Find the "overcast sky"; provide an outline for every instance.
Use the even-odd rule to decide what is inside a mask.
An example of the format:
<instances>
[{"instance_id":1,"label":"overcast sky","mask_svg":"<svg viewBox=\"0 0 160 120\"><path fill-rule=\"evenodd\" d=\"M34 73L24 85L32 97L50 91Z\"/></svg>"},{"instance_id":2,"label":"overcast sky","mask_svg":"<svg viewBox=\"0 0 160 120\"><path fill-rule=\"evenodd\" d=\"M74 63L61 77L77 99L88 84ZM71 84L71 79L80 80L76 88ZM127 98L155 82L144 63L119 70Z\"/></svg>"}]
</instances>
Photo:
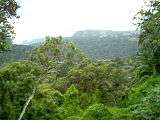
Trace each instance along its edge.
<instances>
[{"instance_id":1,"label":"overcast sky","mask_svg":"<svg viewBox=\"0 0 160 120\"><path fill-rule=\"evenodd\" d=\"M18 12L21 18L19 19L15 25L16 35L16 39L15 37L14 43L20 43L25 40L31 40L36 38L40 38L44 37L48 35L57 36L59 35L64 36L71 36L75 31L89 29L115 30L119 31L130 30L134 30L135 28L132 23L133 23L133 17L135 14L141 7L143 3L143 0L18 0L21 6L21 7Z\"/></svg>"}]
</instances>

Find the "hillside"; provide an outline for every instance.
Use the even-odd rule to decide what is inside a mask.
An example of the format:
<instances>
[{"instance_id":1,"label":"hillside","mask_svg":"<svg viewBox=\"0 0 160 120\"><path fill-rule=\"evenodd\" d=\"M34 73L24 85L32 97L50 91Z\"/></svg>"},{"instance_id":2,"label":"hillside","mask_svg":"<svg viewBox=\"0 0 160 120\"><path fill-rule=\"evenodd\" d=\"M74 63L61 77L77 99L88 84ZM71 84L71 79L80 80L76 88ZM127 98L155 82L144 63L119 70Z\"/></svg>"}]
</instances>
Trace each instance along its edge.
<instances>
[{"instance_id":1,"label":"hillside","mask_svg":"<svg viewBox=\"0 0 160 120\"><path fill-rule=\"evenodd\" d=\"M0 62L0 66L2 63L9 62L18 60L22 60L26 58L26 53L25 55L26 52L31 50L33 47L32 46L24 45L13 45L11 49L7 51L1 52L0 55L0 59L1 57Z\"/></svg>"},{"instance_id":2,"label":"hillside","mask_svg":"<svg viewBox=\"0 0 160 120\"><path fill-rule=\"evenodd\" d=\"M137 43L138 37L138 33L133 31L118 31L100 30L85 30L83 31L79 31L73 34L73 36L69 37L64 37L64 40L67 41L75 43L78 47L82 49L82 51L89 55L90 57L95 58L101 59L117 57L126 57L131 56L136 54L138 48ZM44 39L35 39L33 40L27 43L27 41L22 44L25 44L35 46L36 46L44 42Z\"/></svg>"},{"instance_id":3,"label":"hillside","mask_svg":"<svg viewBox=\"0 0 160 120\"><path fill-rule=\"evenodd\" d=\"M121 57L125 57L136 54L137 50L137 43L138 35L136 32L124 31L112 31L94 30L88 30L84 31L79 31L74 34L71 38L75 44L76 44L85 52L92 57L97 58L106 58Z\"/></svg>"},{"instance_id":4,"label":"hillside","mask_svg":"<svg viewBox=\"0 0 160 120\"><path fill-rule=\"evenodd\" d=\"M76 44L79 48L88 55L93 58L102 59L112 58L115 57L126 57L131 56L136 54L138 48L137 43L138 34L136 32L122 31L113 31L93 30L86 30L84 31L79 31L75 33L72 37L64 37L64 40L68 42L72 42ZM42 39L35 39L29 42L27 41L25 41L22 43L26 45L13 45L13 47L8 51L1 53L0 54L0 59L1 57L0 63L2 63L5 61L10 61L21 60L25 58L26 56L26 54L25 53L30 50L34 47L39 45L43 43L45 40L41 38Z\"/></svg>"}]
</instances>

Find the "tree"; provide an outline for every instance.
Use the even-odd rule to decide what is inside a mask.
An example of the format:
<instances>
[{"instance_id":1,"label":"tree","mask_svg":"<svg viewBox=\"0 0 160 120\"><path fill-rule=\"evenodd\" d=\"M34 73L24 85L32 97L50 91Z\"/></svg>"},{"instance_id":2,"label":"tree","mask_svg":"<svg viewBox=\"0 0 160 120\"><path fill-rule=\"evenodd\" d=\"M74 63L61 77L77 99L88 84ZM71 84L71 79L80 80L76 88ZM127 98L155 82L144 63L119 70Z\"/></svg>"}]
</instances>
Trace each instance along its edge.
<instances>
[{"instance_id":1,"label":"tree","mask_svg":"<svg viewBox=\"0 0 160 120\"><path fill-rule=\"evenodd\" d=\"M89 93L96 91L96 89L103 89L107 90L112 86L111 83L112 83L110 75L111 75L111 70L112 70L111 66L107 65L98 65L95 63L90 61L91 62L87 63L88 61L84 60L86 61L82 61L82 63L72 68L69 72L67 76L67 78L69 81L69 85L74 84L78 87L78 89L84 92L91 92Z\"/></svg>"},{"instance_id":2,"label":"tree","mask_svg":"<svg viewBox=\"0 0 160 120\"><path fill-rule=\"evenodd\" d=\"M135 18L138 21L137 24L140 31L139 41L140 51L140 52L142 63L143 64L147 65L152 68L152 73L160 73L160 60L159 62L160 56L160 21L159 23L160 15L160 1L158 0L150 0L150 2L145 4L147 4L147 6L139 12Z\"/></svg>"},{"instance_id":3,"label":"tree","mask_svg":"<svg viewBox=\"0 0 160 120\"><path fill-rule=\"evenodd\" d=\"M33 99L24 116L23 119L28 120L62 120L62 115L58 112L59 105L60 107L64 100L64 98L63 96L59 91L55 90L53 85L49 83L42 83L38 85L37 88L35 95Z\"/></svg>"},{"instance_id":4,"label":"tree","mask_svg":"<svg viewBox=\"0 0 160 120\"><path fill-rule=\"evenodd\" d=\"M12 23L10 23L10 20L14 18L18 18L20 16L17 16L17 9L20 7L15 0L0 0L0 51L3 51L9 48L11 44L11 40L12 40L14 36L14 32Z\"/></svg>"},{"instance_id":5,"label":"tree","mask_svg":"<svg viewBox=\"0 0 160 120\"><path fill-rule=\"evenodd\" d=\"M71 87L67 89L66 93L64 95L64 102L60 108L59 109L60 114L63 116L63 119L73 116L76 116L81 114L82 113L82 109L80 105L80 94L79 92L73 84Z\"/></svg>"},{"instance_id":6,"label":"tree","mask_svg":"<svg viewBox=\"0 0 160 120\"><path fill-rule=\"evenodd\" d=\"M24 62L19 62L11 63L0 69L0 112L0 119L18 119L22 111L21 111L24 107L27 102L27 100L32 94L39 82L39 77L42 73L42 71L40 67L33 63L28 61L22 61Z\"/></svg>"},{"instance_id":7,"label":"tree","mask_svg":"<svg viewBox=\"0 0 160 120\"><path fill-rule=\"evenodd\" d=\"M58 76L65 76L68 72L70 68L77 64L85 57L82 52L71 43L64 42L61 36L56 38L52 37L47 37L46 40L46 42L40 46L32 50L30 54L29 55L30 60L35 62L42 66L47 72Z\"/></svg>"},{"instance_id":8,"label":"tree","mask_svg":"<svg viewBox=\"0 0 160 120\"><path fill-rule=\"evenodd\" d=\"M66 78L68 81L68 86L72 85L73 84L82 92L84 92L90 94L94 94L98 92L97 98L101 98L101 102L103 102L107 104L117 104L119 99L125 94L125 90L128 82L126 76L126 72L122 69L115 67L114 66L107 63L103 63L99 64L90 60L85 60L78 64L78 65L73 67L69 72Z\"/></svg>"}]
</instances>

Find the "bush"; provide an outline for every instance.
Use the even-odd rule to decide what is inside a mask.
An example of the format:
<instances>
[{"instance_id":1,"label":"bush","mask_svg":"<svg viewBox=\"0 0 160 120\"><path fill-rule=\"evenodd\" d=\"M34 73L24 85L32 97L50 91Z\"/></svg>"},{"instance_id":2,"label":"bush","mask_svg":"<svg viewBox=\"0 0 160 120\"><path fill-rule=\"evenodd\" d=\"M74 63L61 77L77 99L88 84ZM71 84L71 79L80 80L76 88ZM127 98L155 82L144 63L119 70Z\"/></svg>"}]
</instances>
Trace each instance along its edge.
<instances>
[{"instance_id":1,"label":"bush","mask_svg":"<svg viewBox=\"0 0 160 120\"><path fill-rule=\"evenodd\" d=\"M145 80L145 82L138 86L133 89L131 95L129 97L128 105L129 105L131 110L133 114L133 119L136 120L142 119L147 120L156 120L160 119L160 86L160 77L155 77L157 78L152 77L150 78Z\"/></svg>"},{"instance_id":2,"label":"bush","mask_svg":"<svg viewBox=\"0 0 160 120\"><path fill-rule=\"evenodd\" d=\"M76 90L76 87L72 85L71 87L67 89L66 93L64 95L64 101L63 105L59 108L59 112L63 117L63 119L65 119L72 116L77 116L77 115L79 116L82 112L82 110L80 106L79 92L77 88Z\"/></svg>"},{"instance_id":3,"label":"bush","mask_svg":"<svg viewBox=\"0 0 160 120\"><path fill-rule=\"evenodd\" d=\"M112 119L113 120L132 120L132 114L128 108L120 108L114 107L110 107L108 108L109 112L111 112L113 116Z\"/></svg>"},{"instance_id":4,"label":"bush","mask_svg":"<svg viewBox=\"0 0 160 120\"><path fill-rule=\"evenodd\" d=\"M152 120L160 120L160 88L158 87L157 87L153 89L147 93L148 95L146 97L142 98L139 104L132 105L131 108L133 111L134 119L139 120L139 119Z\"/></svg>"},{"instance_id":5,"label":"bush","mask_svg":"<svg viewBox=\"0 0 160 120\"><path fill-rule=\"evenodd\" d=\"M108 111L107 107L106 107L102 104L95 104L91 106L83 113L83 114L81 119L79 120L110 120L112 118L112 114Z\"/></svg>"}]
</instances>

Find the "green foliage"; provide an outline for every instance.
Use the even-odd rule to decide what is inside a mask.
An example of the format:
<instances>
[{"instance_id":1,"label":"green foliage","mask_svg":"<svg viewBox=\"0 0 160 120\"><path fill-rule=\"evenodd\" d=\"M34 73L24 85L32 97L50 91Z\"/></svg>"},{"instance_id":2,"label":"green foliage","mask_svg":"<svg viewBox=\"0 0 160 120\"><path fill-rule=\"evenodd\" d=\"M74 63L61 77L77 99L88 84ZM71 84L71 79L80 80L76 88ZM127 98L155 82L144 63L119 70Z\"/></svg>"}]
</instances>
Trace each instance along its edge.
<instances>
[{"instance_id":1,"label":"green foliage","mask_svg":"<svg viewBox=\"0 0 160 120\"><path fill-rule=\"evenodd\" d=\"M155 119L159 120L160 118L160 100L159 102L160 96L160 89L158 88L153 88L155 89L151 89L150 93L149 91L146 97L142 98L141 99L140 103L133 106L131 108L133 111L134 118L140 120L138 119L143 119L147 120L151 119Z\"/></svg>"},{"instance_id":2,"label":"green foliage","mask_svg":"<svg viewBox=\"0 0 160 120\"><path fill-rule=\"evenodd\" d=\"M41 120L46 119L64 120L77 120L77 119L81 120L81 116L82 117L84 112L88 107L98 101L94 100L96 101L91 100L94 98L90 96L90 97L85 94L86 93L81 93L77 90L73 84L69 89L68 87L67 91L63 94L62 94L58 91L54 89L54 88L51 84L45 83L41 83L37 88L37 90L34 99L33 99L31 104L28 108L26 113L25 114L24 119L28 119ZM89 103L84 103L87 102Z\"/></svg>"},{"instance_id":3,"label":"green foliage","mask_svg":"<svg viewBox=\"0 0 160 120\"><path fill-rule=\"evenodd\" d=\"M146 97L148 95L148 91L149 92L154 88L159 86L160 84L159 77L155 78L151 77L152 78L146 79L142 82L144 83L139 84L131 90L131 94L129 96L129 104L134 104L139 103L141 98Z\"/></svg>"},{"instance_id":4,"label":"green foliage","mask_svg":"<svg viewBox=\"0 0 160 120\"><path fill-rule=\"evenodd\" d=\"M12 46L9 50L1 52L0 53L0 65L4 64L5 63L14 62L12 61L26 60L27 59L27 55L26 55L28 51L31 51L33 47L25 45L12 45Z\"/></svg>"},{"instance_id":5,"label":"green foliage","mask_svg":"<svg viewBox=\"0 0 160 120\"><path fill-rule=\"evenodd\" d=\"M83 114L81 119L79 120L107 120L108 118L108 120L112 118L112 114L108 111L107 107L102 104L95 104L91 106L89 106L89 107Z\"/></svg>"},{"instance_id":6,"label":"green foliage","mask_svg":"<svg viewBox=\"0 0 160 120\"><path fill-rule=\"evenodd\" d=\"M35 90L33 97L28 105L22 118L24 120L160 120L160 77L154 74L154 77L149 77L154 73L158 73L160 70L160 60L159 24L158 20L160 15L160 0L153 0L145 10L139 12L140 16L138 19L140 31L140 37L139 41L140 49L139 55L134 58L124 59L119 58L130 54L134 54L137 50L137 33L133 32L92 31L78 32L73 37L75 41L74 42L83 48L88 53L96 58L104 58L108 57L112 58L116 56L114 59L100 60L92 60L83 54L74 44L63 41L62 37L47 37L45 42L31 51L29 55L29 61L24 61L7 64L4 64L0 71L0 119L5 120L17 120L26 102L33 92ZM14 0L0 0L0 19L0 32L0 50L6 49L6 41L9 41L13 35L13 29L7 20L17 16L16 12L19 6L17 4ZM0 62L4 62L3 57L9 56L5 53L2 53L2 58ZM121 47L125 48L120 52ZM95 51L101 48L100 52Z\"/></svg>"},{"instance_id":7,"label":"green foliage","mask_svg":"<svg viewBox=\"0 0 160 120\"><path fill-rule=\"evenodd\" d=\"M134 119L138 119L136 120L142 119L146 120L153 119L158 119L160 118L159 114L160 116L160 100L159 102L160 94L160 87L159 89L160 82L160 78L158 77L155 78L153 77L150 78L145 80L145 82L132 89L132 91L129 96L128 104L130 105L130 108L133 113Z\"/></svg>"},{"instance_id":8,"label":"green foliage","mask_svg":"<svg viewBox=\"0 0 160 120\"><path fill-rule=\"evenodd\" d=\"M85 30L83 31L79 31L75 33L72 37L68 38L63 38L67 40L65 41L69 41L71 40L79 47L88 55L93 58L100 59L105 59L117 57L126 57L130 56L135 55L138 50L138 33L133 31L114 31L96 30Z\"/></svg>"},{"instance_id":9,"label":"green foliage","mask_svg":"<svg viewBox=\"0 0 160 120\"><path fill-rule=\"evenodd\" d=\"M62 94L54 89L52 85L47 83L44 83L40 84L37 88L37 89L34 99L33 98L32 102L27 111L25 114L24 119L28 119L29 120L29 119L38 120L42 120L46 119L50 120L54 119L55 120L62 120L60 113L59 115L58 106L61 105L63 103L63 99L64 99Z\"/></svg>"},{"instance_id":10,"label":"green foliage","mask_svg":"<svg viewBox=\"0 0 160 120\"><path fill-rule=\"evenodd\" d=\"M159 32L160 22L159 24L158 20L160 17L160 1L158 0L150 0L146 8L141 10L138 14L138 18L137 16L136 18L138 22L138 28L140 29L139 46L140 44L141 54L141 59L143 63L143 64L147 65L152 68L152 73L155 74L160 72L160 61L159 63L160 55L160 42L159 40L160 36Z\"/></svg>"},{"instance_id":11,"label":"green foliage","mask_svg":"<svg viewBox=\"0 0 160 120\"><path fill-rule=\"evenodd\" d=\"M110 65L97 66L99 65L92 63L87 64L83 66L83 63L79 65L72 69L71 70L68 75L67 78L69 79L70 83L70 84L74 84L81 90L85 92L87 91L90 92L95 90L99 88L97 87L100 87L100 83L102 85L110 86L110 82L109 78L107 81L106 79L110 74L110 69L112 69L108 66Z\"/></svg>"},{"instance_id":12,"label":"green foliage","mask_svg":"<svg viewBox=\"0 0 160 120\"><path fill-rule=\"evenodd\" d=\"M47 37L46 40L46 42L39 47L32 50L30 56L30 60L35 62L43 66L46 70L52 74L52 73L57 75L58 76L62 76L66 75L70 68L74 65L79 63L84 57L84 56L80 51L79 49L75 47L72 43L65 43L62 38L63 37L56 37L58 38L51 37Z\"/></svg>"},{"instance_id":13,"label":"green foliage","mask_svg":"<svg viewBox=\"0 0 160 120\"><path fill-rule=\"evenodd\" d=\"M115 67L110 63L98 63L88 60L84 60L78 65L72 68L69 72L66 79L68 79L68 85L74 84L79 90L90 94L93 93L97 93L95 92L99 91L99 95L96 97L100 97L103 102L110 104L117 104L118 102L117 100L121 98L124 94L124 91L126 86L129 81L128 80L126 75L125 77L126 72L121 68Z\"/></svg>"},{"instance_id":14,"label":"green foliage","mask_svg":"<svg viewBox=\"0 0 160 120\"><path fill-rule=\"evenodd\" d=\"M132 48L136 48L137 43L136 39L138 34L134 32L118 32L118 33L102 31L101 32L93 31L82 32L76 33L73 37L76 41L77 44L81 44L88 53L94 55L98 58L104 58L108 55L110 58L117 57L113 59L101 60L92 60L84 55L74 44L63 41L62 37L47 37L45 42L30 52L29 60L33 62L26 61L9 64L0 69L0 112L0 119L17 119L21 112L26 101L35 88L34 96L28 106L22 119L26 120L105 120L156 120L160 119L160 86L159 88L160 83L159 76L154 74L155 77L149 77L154 73L159 72L159 54L159 24L156 19L159 19L160 2L158 0L154 0L146 10L140 12L140 21L139 25L140 31L140 41L139 39L140 50L139 55L134 58L124 59L118 57L126 56L134 51L134 52L138 49L131 49L131 47L122 50L124 53L119 52L120 47L112 47L117 45L125 47L131 43ZM102 48L99 56L96 49L99 49ZM106 47L112 50L105 49ZM80 34L82 38L78 35Z\"/></svg>"},{"instance_id":15,"label":"green foliage","mask_svg":"<svg viewBox=\"0 0 160 120\"><path fill-rule=\"evenodd\" d=\"M109 112L114 116L112 116L112 120L132 120L132 114L128 108L122 108L114 107L110 107L108 108Z\"/></svg>"},{"instance_id":16,"label":"green foliage","mask_svg":"<svg viewBox=\"0 0 160 120\"><path fill-rule=\"evenodd\" d=\"M123 97L126 97L126 89L128 86L130 81L131 80L127 78L131 75L128 72L129 65L125 59L116 58L112 60L106 61L100 61L92 60L88 58L78 49L72 44L64 42L61 37L56 38L48 37L46 43L34 49L30 54L29 59L36 63L29 62L27 61L19 62L9 65L8 66L13 66L7 71L5 71L6 75L0 72L0 76L2 76L3 86L8 85L6 88L2 87L2 94L1 99L3 103L1 109L5 107L5 108L1 114L3 119L16 119L18 118L25 103L28 98L31 94L34 88L36 89L34 96L28 106L22 119L45 120L43 119L53 120L51 119L60 120L90 120L121 119L130 119L131 113L126 109L116 108L119 110L109 110L105 105L113 106L122 104ZM117 116L114 111L119 111ZM9 68L6 66L1 70ZM7 81L9 80L14 82L8 83ZM15 94L13 97L13 90L14 90ZM8 93L6 97L4 93ZM17 87L14 88L13 85ZM42 70L40 66L43 68ZM10 74L7 73L9 71ZM13 79L13 75L15 78Z\"/></svg>"},{"instance_id":17,"label":"green foliage","mask_svg":"<svg viewBox=\"0 0 160 120\"><path fill-rule=\"evenodd\" d=\"M18 5L15 0L0 0L0 51L3 51L9 48L11 44L11 41L13 37L14 33L13 27L9 21L11 19L16 17L17 18L18 18L17 13L16 14L18 7L19 9L19 5Z\"/></svg>"},{"instance_id":18,"label":"green foliage","mask_svg":"<svg viewBox=\"0 0 160 120\"><path fill-rule=\"evenodd\" d=\"M31 94L34 87L38 84L39 80L39 76L40 76L42 72L40 67L35 64L31 63L33 62L23 61L25 62L19 62L11 63L0 69L0 112L0 119L17 119L21 112L21 110L30 94Z\"/></svg>"},{"instance_id":19,"label":"green foliage","mask_svg":"<svg viewBox=\"0 0 160 120\"><path fill-rule=\"evenodd\" d=\"M72 85L71 87L67 89L66 93L64 95L64 99L65 99L63 104L59 109L59 110L63 117L63 119L73 116L80 115L82 111L81 107L80 106L79 91L75 88L76 87Z\"/></svg>"}]
</instances>

